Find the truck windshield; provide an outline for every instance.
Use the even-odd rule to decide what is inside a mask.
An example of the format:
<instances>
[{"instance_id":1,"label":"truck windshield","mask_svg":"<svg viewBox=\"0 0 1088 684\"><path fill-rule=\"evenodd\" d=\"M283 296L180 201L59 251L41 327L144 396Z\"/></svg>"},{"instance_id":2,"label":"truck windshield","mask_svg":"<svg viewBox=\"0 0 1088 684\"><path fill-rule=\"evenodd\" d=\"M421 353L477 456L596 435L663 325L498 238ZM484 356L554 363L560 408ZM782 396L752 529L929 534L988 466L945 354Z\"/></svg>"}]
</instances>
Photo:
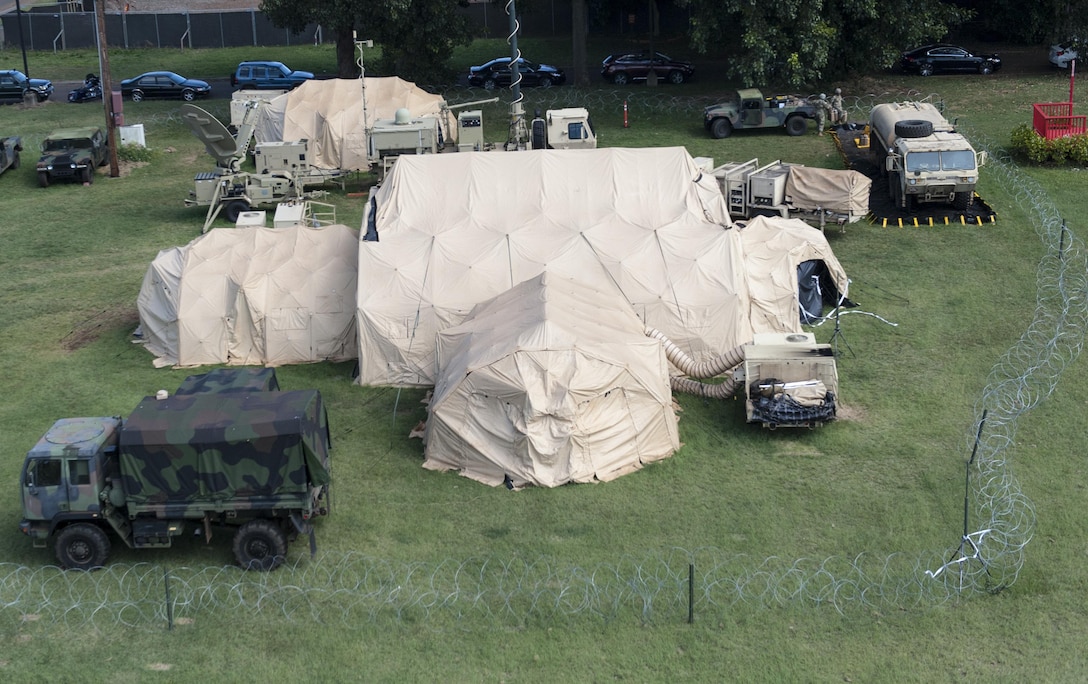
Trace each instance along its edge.
<instances>
[{"instance_id":1,"label":"truck windshield","mask_svg":"<svg viewBox=\"0 0 1088 684\"><path fill-rule=\"evenodd\" d=\"M954 150L952 151L944 151L941 153L942 161L942 168L945 170L975 170L975 156L972 150Z\"/></svg>"},{"instance_id":2,"label":"truck windshield","mask_svg":"<svg viewBox=\"0 0 1088 684\"><path fill-rule=\"evenodd\" d=\"M913 152L907 155L906 168L908 172L937 171L952 171L975 170L975 156L971 150L952 150L954 151Z\"/></svg>"}]
</instances>

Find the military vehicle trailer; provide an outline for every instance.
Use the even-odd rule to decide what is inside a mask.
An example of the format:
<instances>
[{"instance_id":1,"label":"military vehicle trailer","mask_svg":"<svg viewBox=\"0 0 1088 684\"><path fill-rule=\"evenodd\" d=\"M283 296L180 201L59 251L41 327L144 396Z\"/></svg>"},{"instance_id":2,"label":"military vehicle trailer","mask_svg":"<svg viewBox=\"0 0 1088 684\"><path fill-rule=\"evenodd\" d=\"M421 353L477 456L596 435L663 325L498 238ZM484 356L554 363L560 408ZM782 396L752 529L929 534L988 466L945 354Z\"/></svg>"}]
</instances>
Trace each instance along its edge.
<instances>
[{"instance_id":1,"label":"military vehicle trailer","mask_svg":"<svg viewBox=\"0 0 1088 684\"><path fill-rule=\"evenodd\" d=\"M735 91L730 100L704 108L704 126L713 138L720 139L728 137L737 129L784 127L789 136L799 136L806 132L809 120L816 120L816 106L810 101L797 95L778 95L764 96L759 89L749 88Z\"/></svg>"},{"instance_id":2,"label":"military vehicle trailer","mask_svg":"<svg viewBox=\"0 0 1088 684\"><path fill-rule=\"evenodd\" d=\"M328 513L330 477L329 432L325 409L318 391L253 391L246 383L269 386L263 377L238 382L216 378L210 383L186 382L187 393L169 397L165 391L142 400L128 418L114 417L65 418L57 421L27 454L20 477L23 513L20 529L40 549L52 544L58 563L65 568L89 570L105 565L111 549L110 532L132 549L165 548L188 530L211 541L213 529L233 529L233 553L238 564L245 569L272 570L284 562L289 541L306 534L314 553L313 519ZM200 389L224 387L220 392Z\"/></svg>"},{"instance_id":3,"label":"military vehicle trailer","mask_svg":"<svg viewBox=\"0 0 1088 684\"><path fill-rule=\"evenodd\" d=\"M943 116L935 105L921 102L880 103L871 110L869 124L871 136L870 149L872 160L881 174L887 177L889 193L898 208L909 211L921 203L946 204L962 211L972 206L980 167L986 163L986 152L976 153L972 146Z\"/></svg>"}]
</instances>

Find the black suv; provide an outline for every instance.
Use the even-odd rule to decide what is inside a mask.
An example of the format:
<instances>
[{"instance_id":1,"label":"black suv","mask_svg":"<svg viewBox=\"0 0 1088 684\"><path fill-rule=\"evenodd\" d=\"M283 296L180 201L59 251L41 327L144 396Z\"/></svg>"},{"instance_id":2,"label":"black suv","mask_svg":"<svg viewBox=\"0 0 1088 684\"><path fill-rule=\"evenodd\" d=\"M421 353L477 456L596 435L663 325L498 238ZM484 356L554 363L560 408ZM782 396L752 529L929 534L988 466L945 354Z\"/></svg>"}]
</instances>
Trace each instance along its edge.
<instances>
[{"instance_id":1,"label":"black suv","mask_svg":"<svg viewBox=\"0 0 1088 684\"><path fill-rule=\"evenodd\" d=\"M34 92L38 102L46 100L52 94L54 87L50 80L43 79L29 78L21 72L16 70L0 70L0 99L7 100L23 101L27 92Z\"/></svg>"},{"instance_id":2,"label":"black suv","mask_svg":"<svg viewBox=\"0 0 1088 684\"><path fill-rule=\"evenodd\" d=\"M88 184L93 182L96 167L104 165L108 160L107 137L101 128L90 127L56 130L41 144L42 154L37 165L38 182L41 187L48 187L51 182L58 180L76 180Z\"/></svg>"},{"instance_id":3,"label":"black suv","mask_svg":"<svg viewBox=\"0 0 1088 684\"><path fill-rule=\"evenodd\" d=\"M279 61L247 61L239 64L231 77L231 86L241 89L278 89L289 90L314 77L314 73L303 71L293 71Z\"/></svg>"}]
</instances>

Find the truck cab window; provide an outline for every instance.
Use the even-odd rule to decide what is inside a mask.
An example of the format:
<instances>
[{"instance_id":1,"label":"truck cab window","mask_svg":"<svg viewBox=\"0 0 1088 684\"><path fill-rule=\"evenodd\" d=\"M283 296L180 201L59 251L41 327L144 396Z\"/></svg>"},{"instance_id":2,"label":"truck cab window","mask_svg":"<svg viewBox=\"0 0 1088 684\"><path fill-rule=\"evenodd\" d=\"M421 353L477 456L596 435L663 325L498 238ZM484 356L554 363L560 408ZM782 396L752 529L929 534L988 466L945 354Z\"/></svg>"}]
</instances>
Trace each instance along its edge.
<instances>
[{"instance_id":1,"label":"truck cab window","mask_svg":"<svg viewBox=\"0 0 1088 684\"><path fill-rule=\"evenodd\" d=\"M43 487L58 486L61 484L61 461L57 459L40 459L28 465L27 472L27 484L31 486Z\"/></svg>"},{"instance_id":2,"label":"truck cab window","mask_svg":"<svg viewBox=\"0 0 1088 684\"><path fill-rule=\"evenodd\" d=\"M68 477L68 484L74 486L90 484L89 463L85 460L78 459L68 461L69 470Z\"/></svg>"}]
</instances>

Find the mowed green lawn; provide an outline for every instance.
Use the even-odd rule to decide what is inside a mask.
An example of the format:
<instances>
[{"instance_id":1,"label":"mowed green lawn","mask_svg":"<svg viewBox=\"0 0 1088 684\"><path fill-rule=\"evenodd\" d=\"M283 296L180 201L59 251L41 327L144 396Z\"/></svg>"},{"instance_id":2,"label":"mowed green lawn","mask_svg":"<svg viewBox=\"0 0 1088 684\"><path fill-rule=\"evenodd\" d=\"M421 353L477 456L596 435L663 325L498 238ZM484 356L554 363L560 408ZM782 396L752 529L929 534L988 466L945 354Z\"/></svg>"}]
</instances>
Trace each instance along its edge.
<instances>
[{"instance_id":1,"label":"mowed green lawn","mask_svg":"<svg viewBox=\"0 0 1088 684\"><path fill-rule=\"evenodd\" d=\"M387 608L339 613L334 607L358 600L351 592L269 607L236 600L264 581L226 568L214 580L223 591L206 604L178 606L174 627L120 610L87 621L50 603L74 592L89 602L93 584L118 581L121 597L155 600L162 583L133 583L114 570L75 580L39 570L54 558L18 533L17 478L22 455L59 416L126 414L144 395L175 386L194 369L154 369L151 356L131 341L141 280L156 252L197 238L204 212L182 206L195 174L213 164L177 117L177 102L125 103L126 123L143 123L153 155L147 165L126 165L122 178L39 189L33 172L36 144L55 127L102 122L101 109L67 104L59 92L54 101L36 108L0 107L0 134L24 137L23 167L0 175L0 361L8 382L0 408L1 480L8 488L0 503L0 671L7 681L275 681L310 678L326 681L932 681L937 680L1076 681L1088 670L1080 645L1088 630L1083 427L1088 395L1088 367L1082 359L1069 364L1054 394L1019 421L1007 471L1035 511L1036 525L1017 580L999 593L925 602L916 592L839 603L791 600L789 581L780 582L781 594L699 605L692 625L683 606L659 605L644 613L630 594L616 611L572 610L558 617L526 608L521 594L510 611L441 606L443 595L407 607L390 591ZM1029 327L1037 304L1036 268L1045 251L1032 224L1042 207L984 173L980 192L998 212L998 222L983 227L889 228L857 223L827 236L852 280L851 296L868 315L841 319L848 351L839 361L843 420L814 431L768 431L744 423L742 401L715 403L680 396L682 449L670 459L610 483L513 492L422 469L422 446L406 434L423 417L422 392L353 386L350 363L287 367L277 370L284 389L319 388L328 402L335 449L335 513L318 524L319 560L311 562L301 541L289 549L300 571L281 570L267 580L329 585L328 574L359 553L401 575L407 588L442 566L478 568L482 559L511 566L511 583L537 576L516 568L535 564L607 579L608 567L652 571L665 559L742 557L740 581L800 558L838 573L851 564L917 568L917 583L957 547L963 524L964 467L989 370ZM774 130L713 141L703 132L696 103L732 87L708 74L690 86L528 93L527 111L560 97L589 102L603 146L682 145L719 163L759 157L835 168L842 164L829 137L789 138ZM1013 126L1030 120L1032 102L1065 99L1069 83L1058 73L920 79L881 74L842 84L860 120L871 103L918 97L943 99L965 127L1000 150ZM229 541L217 538L210 546L186 539L170 551L131 551L114 544L113 566L160 577L163 570L229 566ZM1085 170L1025 168L1013 175L1036 180L1075 236L1085 232ZM342 223L359 226L368 178L330 194ZM218 73L237 56L195 52L178 72ZM503 139L503 105L487 106L488 138ZM281 57L295 68L311 68L324 56ZM481 600L489 606L512 587L492 583ZM34 75L50 70L52 55L32 55ZM480 95L451 89L449 99L464 102ZM621 125L624 99L631 103L630 127ZM825 342L833 332L827 324L814 332ZM226 100L207 104L225 117Z\"/></svg>"}]
</instances>

